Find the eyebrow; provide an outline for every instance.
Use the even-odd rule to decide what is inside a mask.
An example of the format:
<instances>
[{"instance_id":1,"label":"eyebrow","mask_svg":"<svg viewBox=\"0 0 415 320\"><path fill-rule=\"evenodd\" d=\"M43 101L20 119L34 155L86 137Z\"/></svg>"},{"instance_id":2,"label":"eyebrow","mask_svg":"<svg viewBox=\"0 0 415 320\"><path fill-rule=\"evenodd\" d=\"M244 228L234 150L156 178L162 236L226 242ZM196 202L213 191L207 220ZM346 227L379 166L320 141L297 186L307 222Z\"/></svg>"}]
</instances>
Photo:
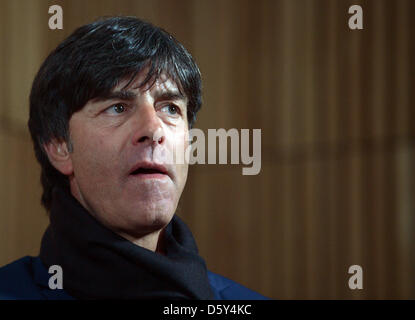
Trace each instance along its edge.
<instances>
[{"instance_id":1,"label":"eyebrow","mask_svg":"<svg viewBox=\"0 0 415 320\"><path fill-rule=\"evenodd\" d=\"M97 102L101 101L110 100L118 100L131 101L135 99L137 95L137 94L131 91L113 91L109 93L101 96L94 99L93 100Z\"/></svg>"},{"instance_id":2,"label":"eyebrow","mask_svg":"<svg viewBox=\"0 0 415 320\"><path fill-rule=\"evenodd\" d=\"M156 91L155 94L155 100L171 100L175 101L180 100L186 101L187 99L183 94L178 91Z\"/></svg>"},{"instance_id":3,"label":"eyebrow","mask_svg":"<svg viewBox=\"0 0 415 320\"><path fill-rule=\"evenodd\" d=\"M132 91L123 90L121 91L113 91L108 94L92 99L97 102L108 100L119 100L130 101L134 100L138 95ZM188 99L183 94L176 90L172 91L164 91L159 90L154 93L155 100L171 100L175 101L180 100L186 101Z\"/></svg>"}]
</instances>

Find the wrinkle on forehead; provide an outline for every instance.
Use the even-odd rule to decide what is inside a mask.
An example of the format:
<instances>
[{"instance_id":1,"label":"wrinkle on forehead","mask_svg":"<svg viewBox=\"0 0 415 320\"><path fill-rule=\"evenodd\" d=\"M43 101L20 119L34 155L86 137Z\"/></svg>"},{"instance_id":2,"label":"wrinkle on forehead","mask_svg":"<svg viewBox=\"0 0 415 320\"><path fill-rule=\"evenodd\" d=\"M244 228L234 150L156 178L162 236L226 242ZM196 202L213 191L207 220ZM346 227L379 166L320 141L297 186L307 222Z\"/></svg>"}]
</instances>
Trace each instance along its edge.
<instances>
[{"instance_id":1,"label":"wrinkle on forehead","mask_svg":"<svg viewBox=\"0 0 415 320\"><path fill-rule=\"evenodd\" d=\"M120 90L122 91L131 89L133 90L140 89L145 92L145 91L152 90L156 87L160 87L166 90L167 89L170 91L177 91L186 98L186 95L182 86L179 81L164 71L158 72L151 72L153 73L151 77L148 77L149 73L151 71L149 64L141 70L141 71L137 73L127 77L119 82L117 86L112 91Z\"/></svg>"},{"instance_id":2,"label":"wrinkle on forehead","mask_svg":"<svg viewBox=\"0 0 415 320\"><path fill-rule=\"evenodd\" d=\"M138 90L142 93L148 92L155 97L161 97L167 99L172 99L177 101L182 100L187 106L188 100L187 96L180 90L175 81L165 73L160 74L160 76L154 80L148 82L143 85L143 81L145 80L145 76L143 72L133 81L128 80L124 80L113 89L112 92L121 96L125 93L125 94L129 93L134 96Z\"/></svg>"}]
</instances>

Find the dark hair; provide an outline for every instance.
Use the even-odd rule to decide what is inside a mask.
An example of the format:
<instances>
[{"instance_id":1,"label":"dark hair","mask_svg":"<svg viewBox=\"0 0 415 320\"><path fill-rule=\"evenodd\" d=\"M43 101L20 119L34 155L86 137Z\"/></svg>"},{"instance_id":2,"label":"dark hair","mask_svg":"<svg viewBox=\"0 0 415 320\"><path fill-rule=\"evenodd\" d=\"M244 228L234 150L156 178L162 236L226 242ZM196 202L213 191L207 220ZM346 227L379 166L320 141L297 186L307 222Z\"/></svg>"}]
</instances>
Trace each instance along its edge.
<instances>
[{"instance_id":1,"label":"dark hair","mask_svg":"<svg viewBox=\"0 0 415 320\"><path fill-rule=\"evenodd\" d=\"M34 80L30 96L30 114L28 124L34 145L35 155L41 166L41 182L43 187L42 204L48 211L50 208L53 186L69 187L68 178L55 169L49 161L43 145L54 139L69 142L69 120L73 113L81 109L91 99L107 96L117 85L120 81L127 79L131 82L143 68L150 67L147 76L141 86L145 85L150 81L156 81L163 71L173 80L188 99L187 112L189 128L193 125L197 112L201 107L201 81L199 69L186 49L166 31L134 17L108 17L80 27L61 43L44 61Z\"/></svg>"}]
</instances>

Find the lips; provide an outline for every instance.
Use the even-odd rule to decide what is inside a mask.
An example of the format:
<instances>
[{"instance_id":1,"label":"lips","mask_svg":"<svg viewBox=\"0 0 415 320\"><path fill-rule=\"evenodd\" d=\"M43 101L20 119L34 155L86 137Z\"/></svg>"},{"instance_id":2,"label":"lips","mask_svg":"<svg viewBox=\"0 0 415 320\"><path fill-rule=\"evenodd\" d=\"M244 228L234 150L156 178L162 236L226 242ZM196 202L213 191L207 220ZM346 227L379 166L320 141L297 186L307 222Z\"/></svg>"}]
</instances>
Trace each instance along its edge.
<instances>
[{"instance_id":1,"label":"lips","mask_svg":"<svg viewBox=\"0 0 415 320\"><path fill-rule=\"evenodd\" d=\"M148 162L143 162L136 164L130 171L130 175L136 176L155 175L168 175L168 172L165 166L159 164Z\"/></svg>"}]
</instances>

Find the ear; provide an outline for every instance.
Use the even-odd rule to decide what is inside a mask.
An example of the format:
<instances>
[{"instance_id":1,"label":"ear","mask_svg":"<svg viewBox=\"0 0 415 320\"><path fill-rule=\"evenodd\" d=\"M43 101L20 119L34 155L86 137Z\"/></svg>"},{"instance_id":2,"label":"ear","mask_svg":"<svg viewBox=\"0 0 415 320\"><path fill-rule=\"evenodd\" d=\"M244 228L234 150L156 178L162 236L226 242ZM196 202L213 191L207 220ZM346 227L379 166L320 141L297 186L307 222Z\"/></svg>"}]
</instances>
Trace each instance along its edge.
<instances>
[{"instance_id":1,"label":"ear","mask_svg":"<svg viewBox=\"0 0 415 320\"><path fill-rule=\"evenodd\" d=\"M50 163L60 172L65 175L71 175L73 172L72 158L68 149L67 143L63 141L59 141L55 139L51 139L53 140L48 143L43 145L44 149L48 156Z\"/></svg>"}]
</instances>

